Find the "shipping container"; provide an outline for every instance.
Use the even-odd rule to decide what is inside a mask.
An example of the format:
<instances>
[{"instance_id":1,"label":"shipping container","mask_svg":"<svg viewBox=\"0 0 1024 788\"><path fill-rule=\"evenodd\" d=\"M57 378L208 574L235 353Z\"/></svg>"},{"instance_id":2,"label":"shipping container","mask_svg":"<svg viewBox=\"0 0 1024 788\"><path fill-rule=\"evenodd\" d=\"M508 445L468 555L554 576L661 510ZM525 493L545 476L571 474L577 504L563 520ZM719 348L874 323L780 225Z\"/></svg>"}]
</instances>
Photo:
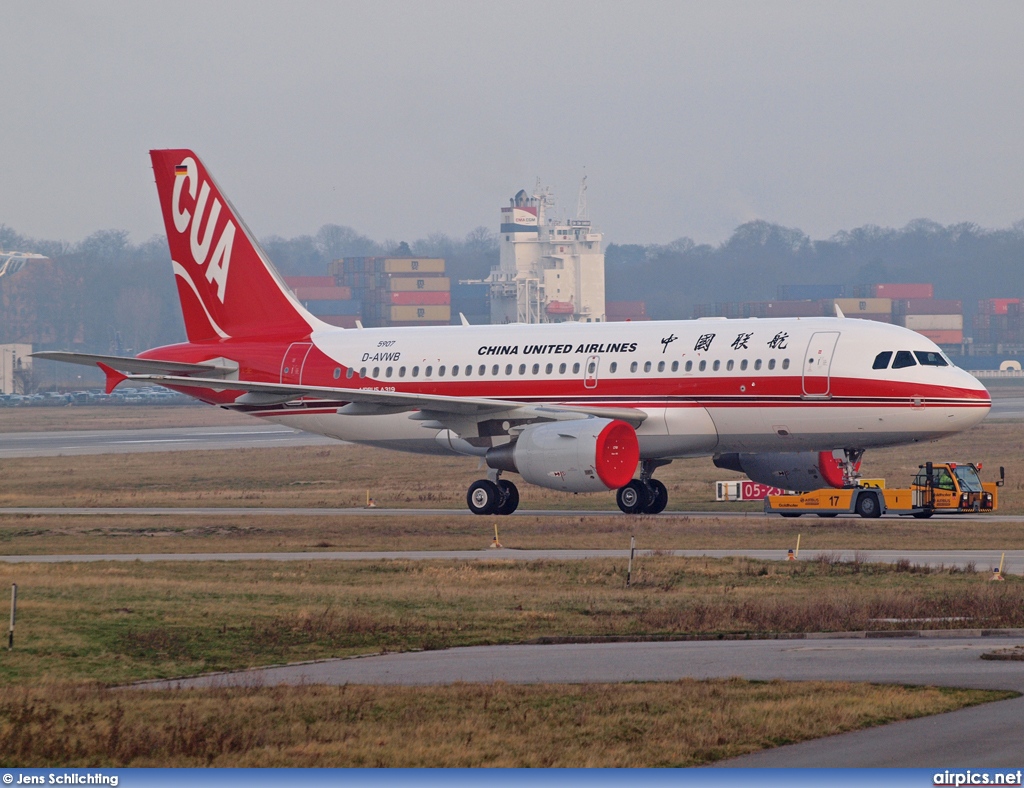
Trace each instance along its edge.
<instances>
[{"instance_id":1,"label":"shipping container","mask_svg":"<svg viewBox=\"0 0 1024 788\"><path fill-rule=\"evenodd\" d=\"M361 314L362 301L354 300L306 300L302 302L304 307L316 316L331 315L357 315Z\"/></svg>"},{"instance_id":2,"label":"shipping container","mask_svg":"<svg viewBox=\"0 0 1024 788\"><path fill-rule=\"evenodd\" d=\"M894 302L894 312L898 314L962 314L962 300L910 299L899 299Z\"/></svg>"},{"instance_id":3,"label":"shipping container","mask_svg":"<svg viewBox=\"0 0 1024 788\"><path fill-rule=\"evenodd\" d=\"M644 301L606 301L606 315L610 317L613 315L620 316L637 317L646 315L646 306Z\"/></svg>"},{"instance_id":4,"label":"shipping container","mask_svg":"<svg viewBox=\"0 0 1024 788\"><path fill-rule=\"evenodd\" d=\"M446 326L451 325L451 321L425 320L416 320L412 321L387 321L376 325L391 327L415 327L438 326Z\"/></svg>"},{"instance_id":5,"label":"shipping container","mask_svg":"<svg viewBox=\"0 0 1024 788\"><path fill-rule=\"evenodd\" d=\"M445 273L445 260L441 258L388 258L383 261L383 271L387 273Z\"/></svg>"},{"instance_id":6,"label":"shipping container","mask_svg":"<svg viewBox=\"0 0 1024 788\"><path fill-rule=\"evenodd\" d=\"M934 286L930 283L886 283L871 285L871 296L880 298L901 299L932 299L934 295Z\"/></svg>"},{"instance_id":7,"label":"shipping container","mask_svg":"<svg viewBox=\"0 0 1024 788\"><path fill-rule=\"evenodd\" d=\"M286 284L292 289L308 287L334 287L336 283L334 276L286 276L284 279Z\"/></svg>"},{"instance_id":8,"label":"shipping container","mask_svg":"<svg viewBox=\"0 0 1024 788\"><path fill-rule=\"evenodd\" d=\"M354 315L326 315L320 316L320 319L327 324L339 327L352 329L357 328L356 321L360 319L358 314Z\"/></svg>"},{"instance_id":9,"label":"shipping container","mask_svg":"<svg viewBox=\"0 0 1024 788\"><path fill-rule=\"evenodd\" d=\"M300 301L313 300L348 300L352 298L352 291L350 287L344 286L335 286L305 286L293 288L296 296Z\"/></svg>"},{"instance_id":10,"label":"shipping container","mask_svg":"<svg viewBox=\"0 0 1024 788\"><path fill-rule=\"evenodd\" d=\"M993 298L979 301L978 310L979 314L994 315L1008 314L1007 313L1011 305L1019 309L1020 303L1020 299L1014 298Z\"/></svg>"},{"instance_id":11,"label":"shipping container","mask_svg":"<svg viewBox=\"0 0 1024 788\"><path fill-rule=\"evenodd\" d=\"M892 314L892 299L888 298L838 298L833 301L846 316L851 316L857 313L867 313L876 314L885 313Z\"/></svg>"},{"instance_id":12,"label":"shipping container","mask_svg":"<svg viewBox=\"0 0 1024 788\"><path fill-rule=\"evenodd\" d=\"M904 325L908 328L916 331L929 330L952 330L963 331L963 316L959 314L905 314L904 319Z\"/></svg>"},{"instance_id":13,"label":"shipping container","mask_svg":"<svg viewBox=\"0 0 1024 788\"><path fill-rule=\"evenodd\" d=\"M391 305L451 305L451 292L423 291L413 291L411 292L393 292L389 293Z\"/></svg>"},{"instance_id":14,"label":"shipping container","mask_svg":"<svg viewBox=\"0 0 1024 788\"><path fill-rule=\"evenodd\" d=\"M840 298L846 295L845 285L840 284L790 284L778 286L778 300L789 301L818 300Z\"/></svg>"},{"instance_id":15,"label":"shipping container","mask_svg":"<svg viewBox=\"0 0 1024 788\"><path fill-rule=\"evenodd\" d=\"M765 317L818 317L826 315L822 302L818 301L776 301L774 302L765 302Z\"/></svg>"},{"instance_id":16,"label":"shipping container","mask_svg":"<svg viewBox=\"0 0 1024 788\"><path fill-rule=\"evenodd\" d=\"M917 332L939 345L959 345L963 343L963 332L952 330L922 330Z\"/></svg>"},{"instance_id":17,"label":"shipping container","mask_svg":"<svg viewBox=\"0 0 1024 788\"><path fill-rule=\"evenodd\" d=\"M390 321L443 321L446 325L451 319L451 308L447 305L423 306L391 306L388 314Z\"/></svg>"},{"instance_id":18,"label":"shipping container","mask_svg":"<svg viewBox=\"0 0 1024 788\"><path fill-rule=\"evenodd\" d=\"M448 291L452 288L450 278L442 276L393 276L388 279L387 284L388 289L392 291Z\"/></svg>"}]
</instances>

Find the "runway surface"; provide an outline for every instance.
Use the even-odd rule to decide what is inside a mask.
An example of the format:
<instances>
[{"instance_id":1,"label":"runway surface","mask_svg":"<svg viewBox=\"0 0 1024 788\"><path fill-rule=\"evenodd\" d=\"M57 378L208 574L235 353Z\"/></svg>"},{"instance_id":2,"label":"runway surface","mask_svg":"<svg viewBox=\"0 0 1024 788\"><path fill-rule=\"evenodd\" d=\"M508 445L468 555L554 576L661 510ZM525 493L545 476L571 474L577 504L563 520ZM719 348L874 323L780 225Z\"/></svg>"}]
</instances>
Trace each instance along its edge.
<instances>
[{"instance_id":1,"label":"runway surface","mask_svg":"<svg viewBox=\"0 0 1024 788\"><path fill-rule=\"evenodd\" d=\"M314 445L337 445L339 441L269 423L253 420L253 425L236 427L193 427L125 430L104 430L7 433L0 435L0 459L31 457L114 454L148 452L218 450L267 446L284 447ZM73 413L68 413L68 423L74 424Z\"/></svg>"},{"instance_id":2,"label":"runway surface","mask_svg":"<svg viewBox=\"0 0 1024 788\"><path fill-rule=\"evenodd\" d=\"M338 441L254 419L252 425L233 427L195 427L152 429L5 433L0 436L0 459L25 457L61 456L176 451L218 450L260 446L337 445ZM988 420L1024 420L1024 397L995 398ZM74 426L74 409L68 409L68 424Z\"/></svg>"},{"instance_id":3,"label":"runway surface","mask_svg":"<svg viewBox=\"0 0 1024 788\"><path fill-rule=\"evenodd\" d=\"M150 688L200 687L233 685L254 686L307 683L420 685L504 681L510 683L656 681L738 677L753 679L855 681L982 688L1024 691L1024 663L981 660L981 654L1024 644L1024 631L1014 637L949 634L910 638L810 638L798 640L724 641L478 647L325 661L137 685ZM759 753L719 765L754 766L835 766L1020 767L1024 737L1024 699L1013 700Z\"/></svg>"},{"instance_id":4,"label":"runway surface","mask_svg":"<svg viewBox=\"0 0 1024 788\"><path fill-rule=\"evenodd\" d=\"M630 550L529 550L496 549L471 551L407 551L291 552L173 553L0 555L0 563L87 563L107 561L120 562L162 562L261 561L283 562L310 561L415 560L518 561L571 561L606 558L628 559ZM903 560L918 566L972 568L979 572L987 573L998 567L1003 554L999 551L984 550L972 551L875 550L869 551L836 550L801 550L798 561L816 561L822 557L835 561L890 564ZM707 557L712 558L743 557L761 560L784 560L788 557L784 550L724 549L720 550L637 550L636 560L651 556ZM1024 550L1005 551L1004 574L1024 575Z\"/></svg>"}]
</instances>

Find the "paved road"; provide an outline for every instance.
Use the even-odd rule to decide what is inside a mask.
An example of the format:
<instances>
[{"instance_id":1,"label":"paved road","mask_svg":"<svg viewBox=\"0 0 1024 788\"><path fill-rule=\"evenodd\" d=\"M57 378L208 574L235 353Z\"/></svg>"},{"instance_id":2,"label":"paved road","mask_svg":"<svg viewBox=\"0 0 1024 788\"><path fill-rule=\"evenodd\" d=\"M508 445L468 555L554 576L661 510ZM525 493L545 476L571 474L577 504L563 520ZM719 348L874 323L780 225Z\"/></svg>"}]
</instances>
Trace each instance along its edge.
<instances>
[{"instance_id":1,"label":"paved road","mask_svg":"<svg viewBox=\"0 0 1024 788\"><path fill-rule=\"evenodd\" d=\"M227 449L257 446L294 446L336 444L334 440L254 419L251 426L227 427L197 427L129 430L8 433L0 435L0 459L7 458L167 451ZM1024 398L996 398L988 418L999 420L1024 419ZM68 423L74 425L74 411L69 409Z\"/></svg>"},{"instance_id":2,"label":"paved road","mask_svg":"<svg viewBox=\"0 0 1024 788\"><path fill-rule=\"evenodd\" d=\"M338 445L336 440L256 420L251 426L229 427L194 427L151 429L5 433L0 436L0 460L27 457L64 456L243 448L261 446L275 446ZM73 423L73 414L69 414L69 423Z\"/></svg>"},{"instance_id":3,"label":"paved road","mask_svg":"<svg viewBox=\"0 0 1024 788\"><path fill-rule=\"evenodd\" d=\"M628 559L629 550L529 550L496 549L492 550L450 551L359 551L277 552L94 554L0 555L0 563L82 563L106 561L174 562L191 561L277 561L436 560L507 561L534 561L539 560L570 561L600 558ZM922 566L966 567L973 566L978 572L988 572L997 567L1003 554L999 551L874 550L870 551L835 550L801 550L798 560L815 561L823 555L831 560L860 561L867 563L893 563L903 560ZM763 560L785 560L786 552L781 550L734 549L710 550L637 550L637 560L650 555L690 557L745 557ZM1005 551L1004 574L1024 575L1024 550Z\"/></svg>"},{"instance_id":4,"label":"paved road","mask_svg":"<svg viewBox=\"0 0 1024 788\"><path fill-rule=\"evenodd\" d=\"M253 686L302 683L419 685L503 681L511 683L568 682L666 681L684 678L728 678L852 681L1024 690L1024 663L980 660L981 653L1024 644L1024 631L1013 637L968 636L944 633L939 637L776 640L479 647L326 661L140 685L152 688L240 685ZM724 764L739 766L816 766L1021 767L1024 736L1024 698L755 754Z\"/></svg>"}]
</instances>

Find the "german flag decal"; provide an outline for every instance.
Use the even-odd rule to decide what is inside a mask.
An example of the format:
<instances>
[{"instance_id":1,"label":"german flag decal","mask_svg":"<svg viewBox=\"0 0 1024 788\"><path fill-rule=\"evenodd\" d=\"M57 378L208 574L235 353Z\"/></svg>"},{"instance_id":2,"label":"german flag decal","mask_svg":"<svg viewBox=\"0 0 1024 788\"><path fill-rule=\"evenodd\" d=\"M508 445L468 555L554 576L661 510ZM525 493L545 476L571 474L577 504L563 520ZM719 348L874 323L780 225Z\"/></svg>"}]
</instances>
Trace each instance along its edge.
<instances>
[{"instance_id":1,"label":"german flag decal","mask_svg":"<svg viewBox=\"0 0 1024 788\"><path fill-rule=\"evenodd\" d=\"M183 176L188 174L188 169L187 165L183 164L175 165L175 176Z\"/></svg>"}]
</instances>

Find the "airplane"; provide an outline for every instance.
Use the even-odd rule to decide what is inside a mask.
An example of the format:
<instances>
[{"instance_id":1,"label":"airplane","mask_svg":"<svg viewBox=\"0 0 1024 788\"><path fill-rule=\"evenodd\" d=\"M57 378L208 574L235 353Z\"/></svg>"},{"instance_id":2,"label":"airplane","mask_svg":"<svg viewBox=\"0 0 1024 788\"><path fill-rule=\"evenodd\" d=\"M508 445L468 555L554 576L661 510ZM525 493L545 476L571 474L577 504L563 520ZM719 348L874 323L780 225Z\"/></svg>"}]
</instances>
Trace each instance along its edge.
<instances>
[{"instance_id":1,"label":"airplane","mask_svg":"<svg viewBox=\"0 0 1024 788\"><path fill-rule=\"evenodd\" d=\"M976 426L992 407L988 391L923 335L896 325L837 317L492 325L342 329L322 322L301 306L197 155L185 149L150 151L188 342L148 350L133 358L56 351L35 353L36 357L101 367L109 394L122 381L159 384L210 404L343 441L409 452L464 455L481 459L489 470L467 490L467 507L475 514L510 515L519 505L518 487L502 474L514 473L530 484L574 493L616 490L617 505L626 514L659 513L668 505L668 489L652 474L677 458L711 456L717 466L743 472L756 481L797 491L849 485L866 449L938 439Z\"/></svg>"}]
</instances>

